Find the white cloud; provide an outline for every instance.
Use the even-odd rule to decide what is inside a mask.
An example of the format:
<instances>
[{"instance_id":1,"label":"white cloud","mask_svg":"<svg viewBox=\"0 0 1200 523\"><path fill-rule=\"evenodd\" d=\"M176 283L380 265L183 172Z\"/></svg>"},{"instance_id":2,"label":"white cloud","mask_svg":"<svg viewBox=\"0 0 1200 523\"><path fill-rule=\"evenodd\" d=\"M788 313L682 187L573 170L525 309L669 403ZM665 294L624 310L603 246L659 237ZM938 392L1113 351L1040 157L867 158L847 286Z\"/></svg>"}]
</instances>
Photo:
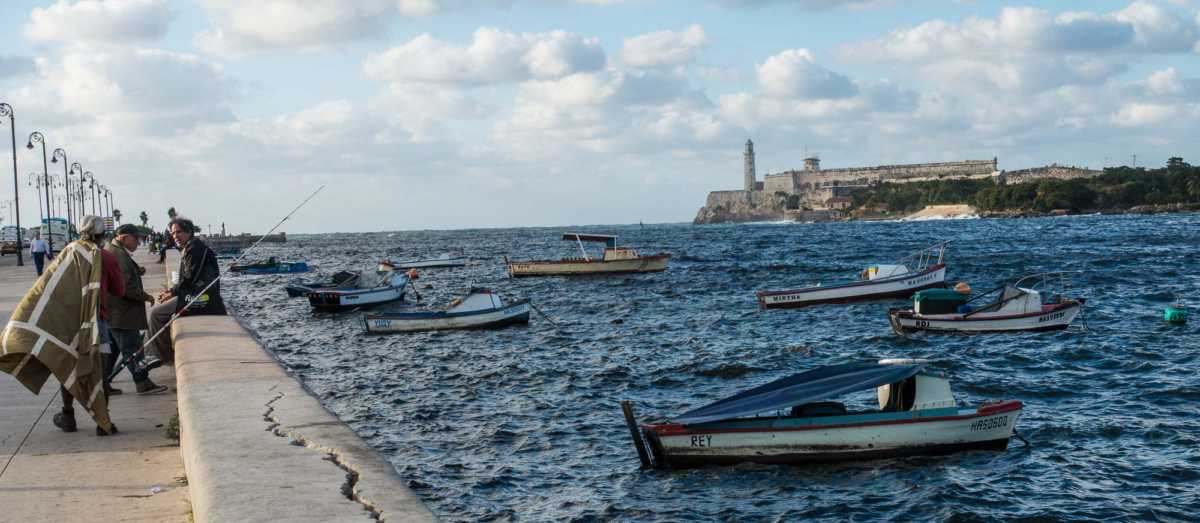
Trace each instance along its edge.
<instances>
[{"instance_id":1,"label":"white cloud","mask_svg":"<svg viewBox=\"0 0 1200 523\"><path fill-rule=\"evenodd\" d=\"M232 55L274 49L310 50L355 40L376 37L384 33L397 14L397 3L392 0L360 0L350 3L331 0L257 0L253 1L231 0L200 0L201 4L209 13L214 27L197 35L194 42L200 49L213 54Z\"/></svg>"},{"instance_id":2,"label":"white cloud","mask_svg":"<svg viewBox=\"0 0 1200 523\"><path fill-rule=\"evenodd\" d=\"M381 81L397 83L409 81L456 84L486 84L522 81L532 79L554 79L580 72L596 71L605 64L604 52L598 40L563 31L555 31L544 33L512 33L487 27L476 30L470 44L464 47L441 41L427 34L419 36L402 45L368 57L364 62L364 73L370 78Z\"/></svg>"},{"instance_id":3,"label":"white cloud","mask_svg":"<svg viewBox=\"0 0 1200 523\"><path fill-rule=\"evenodd\" d=\"M693 62L698 54L709 42L704 29L699 25L693 25L681 32L667 31L653 32L625 39L620 55L623 62L634 67L648 67L677 66Z\"/></svg>"},{"instance_id":4,"label":"white cloud","mask_svg":"<svg viewBox=\"0 0 1200 523\"><path fill-rule=\"evenodd\" d=\"M732 7L749 7L753 8L770 6L782 4L812 11L845 8L853 10L864 10L880 8L895 4L895 0L719 0L722 4Z\"/></svg>"},{"instance_id":5,"label":"white cloud","mask_svg":"<svg viewBox=\"0 0 1200 523\"><path fill-rule=\"evenodd\" d=\"M1147 103L1129 103L1122 106L1112 117L1113 123L1123 127L1135 127L1159 124L1163 122L1174 114L1175 110L1170 105Z\"/></svg>"},{"instance_id":6,"label":"white cloud","mask_svg":"<svg viewBox=\"0 0 1200 523\"><path fill-rule=\"evenodd\" d=\"M51 6L34 8L23 32L26 37L35 41L59 41L64 42L77 41L125 43L158 39L165 35L172 19L172 15L164 0L82 0L75 2L59 0Z\"/></svg>"},{"instance_id":7,"label":"white cloud","mask_svg":"<svg viewBox=\"0 0 1200 523\"><path fill-rule=\"evenodd\" d=\"M857 91L855 85L845 76L831 71L817 64L807 49L790 49L770 57L757 67L758 82L766 94L780 98L830 99L852 97Z\"/></svg>"},{"instance_id":8,"label":"white cloud","mask_svg":"<svg viewBox=\"0 0 1200 523\"><path fill-rule=\"evenodd\" d=\"M1136 42L1138 47L1147 51L1163 53L1188 52L1197 44L1200 37L1200 21L1192 20L1154 4L1139 1L1114 14L1114 18L1130 25L1136 34Z\"/></svg>"}]
</instances>

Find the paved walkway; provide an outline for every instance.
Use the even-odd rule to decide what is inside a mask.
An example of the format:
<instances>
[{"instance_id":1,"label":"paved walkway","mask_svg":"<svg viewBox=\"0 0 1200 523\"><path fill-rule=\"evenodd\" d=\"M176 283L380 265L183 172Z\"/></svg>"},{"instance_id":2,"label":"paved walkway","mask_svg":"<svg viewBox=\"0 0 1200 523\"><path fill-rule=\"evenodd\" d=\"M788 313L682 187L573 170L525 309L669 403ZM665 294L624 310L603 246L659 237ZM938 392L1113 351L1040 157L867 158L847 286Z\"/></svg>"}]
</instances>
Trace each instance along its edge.
<instances>
[{"instance_id":1,"label":"paved walkway","mask_svg":"<svg viewBox=\"0 0 1200 523\"><path fill-rule=\"evenodd\" d=\"M128 371L121 374L113 383L126 394L111 397L110 414L121 433L110 437L95 437L93 420L81 409L77 409L78 433L63 433L51 423L51 417L61 406L56 379L49 379L38 396L33 395L8 374L0 373L0 469L21 446L7 471L0 478L0 521L188 521L191 510L185 473L178 442L165 436L165 426L177 410L174 370L161 367L151 372L152 380L171 389L165 394L136 396ZM17 267L15 256L0 256L0 321L6 322L23 295L35 280L34 266L27 257L25 267ZM171 251L166 265L157 265L143 247L135 257L148 270L143 280L146 290L154 295L164 285L164 267L177 267L177 251ZM32 425L34 429L22 447L21 442ZM52 405L37 420L53 397Z\"/></svg>"}]
</instances>

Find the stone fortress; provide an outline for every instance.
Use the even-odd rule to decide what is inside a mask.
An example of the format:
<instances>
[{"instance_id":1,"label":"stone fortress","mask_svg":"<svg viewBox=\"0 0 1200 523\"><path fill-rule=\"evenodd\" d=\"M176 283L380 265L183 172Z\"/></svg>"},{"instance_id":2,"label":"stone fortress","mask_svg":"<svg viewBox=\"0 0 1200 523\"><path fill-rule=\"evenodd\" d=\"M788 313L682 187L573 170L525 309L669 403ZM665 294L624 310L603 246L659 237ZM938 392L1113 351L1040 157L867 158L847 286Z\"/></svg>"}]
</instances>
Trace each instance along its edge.
<instances>
[{"instance_id":1,"label":"stone fortress","mask_svg":"<svg viewBox=\"0 0 1200 523\"><path fill-rule=\"evenodd\" d=\"M851 206L851 190L887 183L908 183L924 181L966 179L992 179L999 184L1027 182L1045 178L1066 179L1095 176L1101 172L1090 169L1052 165L1016 171L1002 171L998 169L998 159L945 162L828 169L821 169L819 156L814 155L804 159L804 169L765 174L761 182L757 180L754 145L751 140L747 140L744 153L742 190L710 192L705 205L697 214L694 223L710 223L806 219L803 213L809 211L819 212L840 211Z\"/></svg>"}]
</instances>

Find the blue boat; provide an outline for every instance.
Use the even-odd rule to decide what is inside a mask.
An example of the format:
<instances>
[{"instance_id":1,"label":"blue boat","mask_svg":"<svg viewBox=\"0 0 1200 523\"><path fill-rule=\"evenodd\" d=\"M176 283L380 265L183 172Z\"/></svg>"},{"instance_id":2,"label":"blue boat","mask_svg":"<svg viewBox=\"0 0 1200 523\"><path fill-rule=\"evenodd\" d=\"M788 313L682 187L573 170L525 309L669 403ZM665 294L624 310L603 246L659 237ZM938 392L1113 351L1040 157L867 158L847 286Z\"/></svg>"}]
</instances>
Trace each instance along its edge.
<instances>
[{"instance_id":1,"label":"blue boat","mask_svg":"<svg viewBox=\"0 0 1200 523\"><path fill-rule=\"evenodd\" d=\"M310 270L306 262L301 261L295 262L282 262L273 257L265 261L242 265L232 265L229 269L231 272L257 275L268 274L304 273Z\"/></svg>"}]
</instances>

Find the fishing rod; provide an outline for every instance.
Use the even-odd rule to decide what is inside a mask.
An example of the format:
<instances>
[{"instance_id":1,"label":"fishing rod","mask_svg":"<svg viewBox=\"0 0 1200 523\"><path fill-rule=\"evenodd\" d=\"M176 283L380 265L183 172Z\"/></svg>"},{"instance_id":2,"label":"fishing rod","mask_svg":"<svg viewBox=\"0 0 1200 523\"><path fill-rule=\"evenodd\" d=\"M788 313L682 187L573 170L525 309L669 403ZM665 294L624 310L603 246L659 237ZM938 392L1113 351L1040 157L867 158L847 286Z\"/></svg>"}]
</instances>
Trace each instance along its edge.
<instances>
[{"instance_id":1,"label":"fishing rod","mask_svg":"<svg viewBox=\"0 0 1200 523\"><path fill-rule=\"evenodd\" d=\"M188 300L183 307L178 309L162 327L149 338L145 342L141 348L129 357L132 358L142 354L156 338L169 328L173 322L177 319L210 288L221 279L224 274L220 274ZM230 268L226 270L225 274L229 274L231 268L244 258L248 253L254 249L320 192L326 187L323 185L318 188L298 205L265 234L244 251L231 263Z\"/></svg>"}]
</instances>

